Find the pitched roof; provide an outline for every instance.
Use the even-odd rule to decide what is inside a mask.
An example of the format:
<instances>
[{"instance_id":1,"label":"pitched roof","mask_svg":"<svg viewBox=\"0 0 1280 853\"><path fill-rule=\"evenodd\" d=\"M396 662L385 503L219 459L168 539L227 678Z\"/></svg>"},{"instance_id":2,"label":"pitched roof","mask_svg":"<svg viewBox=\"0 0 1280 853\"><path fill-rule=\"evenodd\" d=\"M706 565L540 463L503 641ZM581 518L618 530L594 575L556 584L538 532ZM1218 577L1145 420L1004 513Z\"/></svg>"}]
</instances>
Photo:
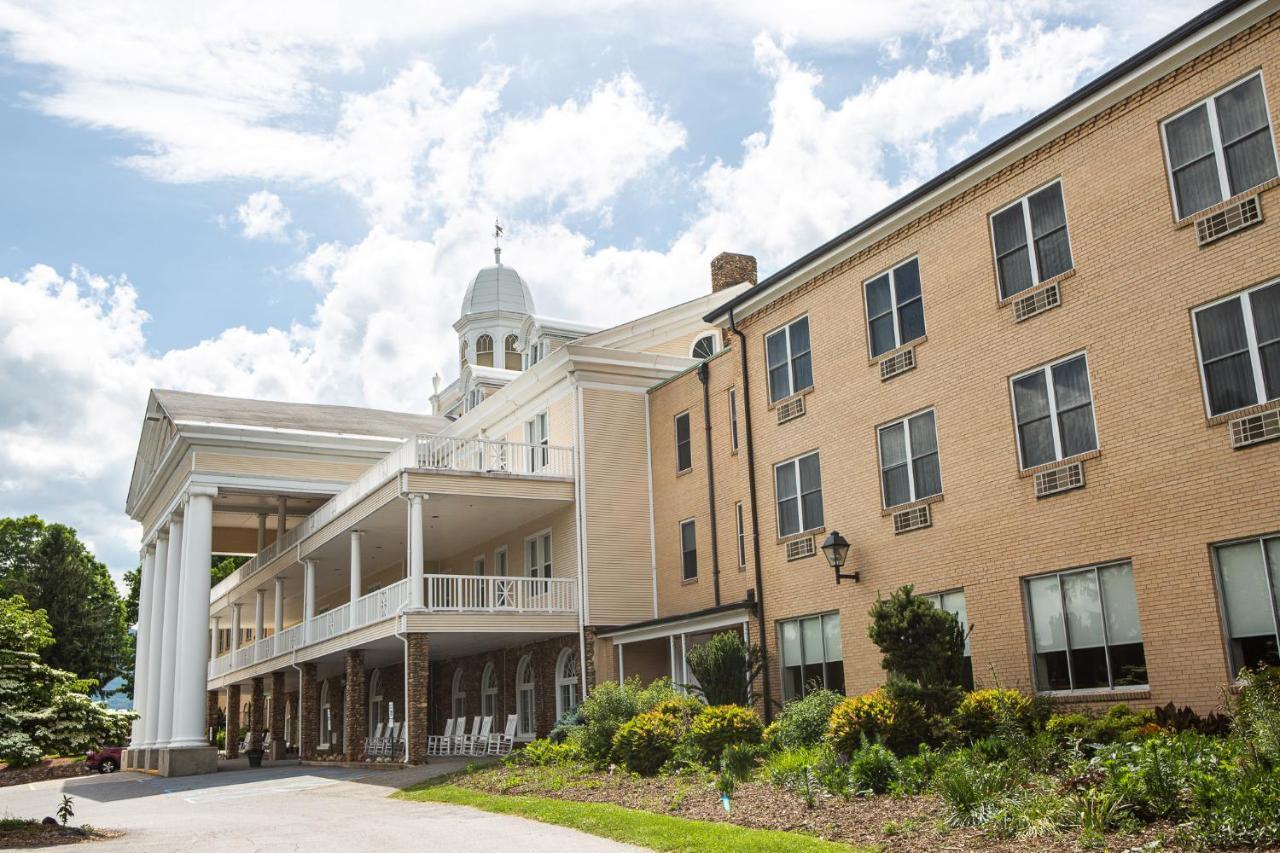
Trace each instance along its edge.
<instances>
[{"instance_id":1,"label":"pitched roof","mask_svg":"<svg viewBox=\"0 0 1280 853\"><path fill-rule=\"evenodd\" d=\"M247 399L161 389L156 389L151 393L170 418L176 422L216 423L252 427L367 436L406 438L417 433L434 433L443 430L448 423L443 417L337 405L309 404Z\"/></svg>"}]
</instances>

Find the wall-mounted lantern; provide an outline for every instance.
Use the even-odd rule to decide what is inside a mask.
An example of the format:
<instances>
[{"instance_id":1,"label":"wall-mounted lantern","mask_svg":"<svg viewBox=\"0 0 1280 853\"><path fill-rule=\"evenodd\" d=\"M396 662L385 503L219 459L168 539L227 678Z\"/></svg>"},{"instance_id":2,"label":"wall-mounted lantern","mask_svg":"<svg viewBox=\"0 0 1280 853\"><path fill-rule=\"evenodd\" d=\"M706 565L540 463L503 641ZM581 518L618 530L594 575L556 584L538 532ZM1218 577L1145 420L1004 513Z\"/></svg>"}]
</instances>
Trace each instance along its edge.
<instances>
[{"instance_id":1,"label":"wall-mounted lantern","mask_svg":"<svg viewBox=\"0 0 1280 853\"><path fill-rule=\"evenodd\" d=\"M848 541L837 531L833 530L823 542L821 548L829 564L835 572L836 583L839 584L842 579L848 579L858 583L860 577L860 572L844 573L840 572L845 564L850 546Z\"/></svg>"}]
</instances>

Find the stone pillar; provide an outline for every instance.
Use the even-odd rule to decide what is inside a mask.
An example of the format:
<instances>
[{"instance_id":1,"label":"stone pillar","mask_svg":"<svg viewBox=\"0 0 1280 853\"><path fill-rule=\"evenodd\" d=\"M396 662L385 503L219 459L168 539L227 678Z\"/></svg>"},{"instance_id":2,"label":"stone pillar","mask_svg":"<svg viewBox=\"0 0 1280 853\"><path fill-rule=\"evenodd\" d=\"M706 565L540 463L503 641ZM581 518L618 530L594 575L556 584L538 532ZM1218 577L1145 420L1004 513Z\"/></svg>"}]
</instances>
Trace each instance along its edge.
<instances>
[{"instance_id":1,"label":"stone pillar","mask_svg":"<svg viewBox=\"0 0 1280 853\"><path fill-rule=\"evenodd\" d=\"M366 671L364 665L364 654L362 650L347 650L345 658L346 684L344 693L343 740L346 760L354 762L364 760L365 741L368 731L368 695Z\"/></svg>"},{"instance_id":2,"label":"stone pillar","mask_svg":"<svg viewBox=\"0 0 1280 853\"><path fill-rule=\"evenodd\" d=\"M267 513L258 513L257 543L257 549L256 553L260 553L265 549L266 537Z\"/></svg>"},{"instance_id":3,"label":"stone pillar","mask_svg":"<svg viewBox=\"0 0 1280 853\"><path fill-rule=\"evenodd\" d=\"M353 604L362 594L362 556L361 551L363 531L353 530L350 535L351 539L350 552L350 600ZM354 619L354 612L351 617Z\"/></svg>"},{"instance_id":4,"label":"stone pillar","mask_svg":"<svg viewBox=\"0 0 1280 853\"><path fill-rule=\"evenodd\" d=\"M238 683L227 686L226 732L225 741L225 754L227 759L233 759L239 757L239 733L241 722L241 691Z\"/></svg>"},{"instance_id":5,"label":"stone pillar","mask_svg":"<svg viewBox=\"0 0 1280 853\"><path fill-rule=\"evenodd\" d=\"M271 705L271 717L268 728L272 732L270 758L274 760L284 759L286 750L285 729L285 711L286 707L285 686L285 673L282 671L272 672Z\"/></svg>"},{"instance_id":6,"label":"stone pillar","mask_svg":"<svg viewBox=\"0 0 1280 853\"><path fill-rule=\"evenodd\" d=\"M170 696L163 681L161 663L164 644L164 614L167 595L166 586L168 578L169 527L163 526L157 535L151 594L153 606L149 608L147 630L151 640L148 645L148 669L150 674L145 707L141 709L144 725L144 746L151 748L157 745L159 726L160 707L162 699L168 700ZM139 632L144 629L140 621Z\"/></svg>"},{"instance_id":7,"label":"stone pillar","mask_svg":"<svg viewBox=\"0 0 1280 853\"><path fill-rule=\"evenodd\" d=\"M151 596L154 572L155 554L155 543L150 543L144 548L140 568L140 583L137 626L135 637L134 687L133 706L140 716L131 725L130 752L141 750L145 744L145 726L141 714L145 708L149 675L149 611L152 604ZM127 764L133 768L135 755L130 754Z\"/></svg>"},{"instance_id":8,"label":"stone pillar","mask_svg":"<svg viewBox=\"0 0 1280 853\"><path fill-rule=\"evenodd\" d=\"M173 724L176 695L176 684L178 621L177 614L180 598L182 559L184 547L184 521L175 517L169 525L169 543L167 559L167 580L165 588L165 605L163 614L163 644L161 674L158 693L159 703L157 738L154 746L168 747L173 735Z\"/></svg>"},{"instance_id":9,"label":"stone pillar","mask_svg":"<svg viewBox=\"0 0 1280 853\"><path fill-rule=\"evenodd\" d=\"M316 760L320 729L319 712L319 687L316 675L316 664L312 662L301 664L298 716L299 714L299 755L302 760Z\"/></svg>"},{"instance_id":10,"label":"stone pillar","mask_svg":"<svg viewBox=\"0 0 1280 853\"><path fill-rule=\"evenodd\" d=\"M206 724L206 731L209 744L215 743L216 731L218 727L219 698L219 694L217 690L208 690L206 693L206 710L205 714Z\"/></svg>"},{"instance_id":11,"label":"stone pillar","mask_svg":"<svg viewBox=\"0 0 1280 853\"><path fill-rule=\"evenodd\" d=\"M264 636L265 624L265 589L257 589L255 592L255 618L253 639L255 643L259 642Z\"/></svg>"},{"instance_id":12,"label":"stone pillar","mask_svg":"<svg viewBox=\"0 0 1280 853\"><path fill-rule=\"evenodd\" d=\"M408 754L407 759L410 764L427 764L426 746L429 733L430 681L429 636L424 633L410 633L406 639L406 727L405 738Z\"/></svg>"},{"instance_id":13,"label":"stone pillar","mask_svg":"<svg viewBox=\"0 0 1280 853\"><path fill-rule=\"evenodd\" d=\"M184 539L179 620L179 647L176 673L177 689L174 714L172 748L206 748L208 744L203 732L204 698L208 675L208 617L211 580L210 568L212 539L213 498L217 493L217 487L194 485L189 488L184 523ZM215 760L209 770L217 770ZM193 772L202 772L206 764Z\"/></svg>"},{"instance_id":14,"label":"stone pillar","mask_svg":"<svg viewBox=\"0 0 1280 853\"><path fill-rule=\"evenodd\" d=\"M285 535L287 528L287 496L279 496L277 507L277 542Z\"/></svg>"},{"instance_id":15,"label":"stone pillar","mask_svg":"<svg viewBox=\"0 0 1280 853\"><path fill-rule=\"evenodd\" d=\"M585 698L586 694L595 686L597 677L595 659L595 649L597 638L597 630L593 627L583 627L584 643L584 658L581 662L580 675L580 700Z\"/></svg>"},{"instance_id":16,"label":"stone pillar","mask_svg":"<svg viewBox=\"0 0 1280 853\"><path fill-rule=\"evenodd\" d=\"M423 527L423 495L410 495L409 538L409 569L410 585L409 608L422 609L424 602L424 550Z\"/></svg>"},{"instance_id":17,"label":"stone pillar","mask_svg":"<svg viewBox=\"0 0 1280 853\"><path fill-rule=\"evenodd\" d=\"M261 675L251 680L251 704L249 746L250 750L261 750L263 741L263 734L266 722L265 717L265 702L264 679Z\"/></svg>"}]
</instances>

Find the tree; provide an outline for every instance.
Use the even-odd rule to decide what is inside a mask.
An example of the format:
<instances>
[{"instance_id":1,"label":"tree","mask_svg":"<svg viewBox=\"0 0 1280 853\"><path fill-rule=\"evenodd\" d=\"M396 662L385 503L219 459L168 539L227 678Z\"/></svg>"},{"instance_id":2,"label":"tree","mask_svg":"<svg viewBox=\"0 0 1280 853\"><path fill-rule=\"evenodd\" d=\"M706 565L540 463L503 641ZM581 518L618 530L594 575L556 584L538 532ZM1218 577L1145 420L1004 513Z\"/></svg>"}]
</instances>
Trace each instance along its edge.
<instances>
[{"instance_id":1,"label":"tree","mask_svg":"<svg viewBox=\"0 0 1280 853\"><path fill-rule=\"evenodd\" d=\"M46 524L35 515L16 519L0 519L0 596L22 595L32 608L45 611L56 642L39 652L44 664L97 682L92 689L101 696L104 686L121 673L131 652L125 606L108 571L79 540L74 530L62 524Z\"/></svg>"},{"instance_id":2,"label":"tree","mask_svg":"<svg viewBox=\"0 0 1280 853\"><path fill-rule=\"evenodd\" d=\"M758 646L748 647L737 632L727 631L714 636L706 643L689 650L687 654L688 666L699 683L688 688L701 694L709 705L733 704L750 706L754 699L752 687L760 668L760 656Z\"/></svg>"},{"instance_id":3,"label":"tree","mask_svg":"<svg viewBox=\"0 0 1280 853\"><path fill-rule=\"evenodd\" d=\"M888 673L885 690L893 699L914 701L933 714L943 715L952 711L962 695L963 659L966 630L953 615L937 607L927 599L913 595L913 588L907 584L885 599L878 599L870 609L869 636L883 652L882 666Z\"/></svg>"},{"instance_id":4,"label":"tree","mask_svg":"<svg viewBox=\"0 0 1280 853\"><path fill-rule=\"evenodd\" d=\"M251 558L244 556L226 556L219 560L217 554L213 558L213 563L211 571L211 583L215 585L223 580Z\"/></svg>"}]
</instances>

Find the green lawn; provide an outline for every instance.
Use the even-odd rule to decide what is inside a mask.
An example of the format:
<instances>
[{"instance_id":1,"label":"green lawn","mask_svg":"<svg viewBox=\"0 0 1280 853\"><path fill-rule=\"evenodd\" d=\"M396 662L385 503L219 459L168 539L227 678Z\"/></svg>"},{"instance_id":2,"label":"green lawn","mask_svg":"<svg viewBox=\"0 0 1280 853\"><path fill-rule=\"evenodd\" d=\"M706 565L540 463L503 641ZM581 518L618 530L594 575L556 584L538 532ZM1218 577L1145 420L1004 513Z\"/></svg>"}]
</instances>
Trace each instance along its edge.
<instances>
[{"instance_id":1,"label":"green lawn","mask_svg":"<svg viewBox=\"0 0 1280 853\"><path fill-rule=\"evenodd\" d=\"M591 834L660 851L713 851L719 853L819 853L851 850L847 846L799 834L747 828L725 823L703 822L600 803L584 803L522 795L496 795L448 784L429 784L399 792L395 796L405 800L463 805L491 812L515 815L539 821L573 828Z\"/></svg>"}]
</instances>

